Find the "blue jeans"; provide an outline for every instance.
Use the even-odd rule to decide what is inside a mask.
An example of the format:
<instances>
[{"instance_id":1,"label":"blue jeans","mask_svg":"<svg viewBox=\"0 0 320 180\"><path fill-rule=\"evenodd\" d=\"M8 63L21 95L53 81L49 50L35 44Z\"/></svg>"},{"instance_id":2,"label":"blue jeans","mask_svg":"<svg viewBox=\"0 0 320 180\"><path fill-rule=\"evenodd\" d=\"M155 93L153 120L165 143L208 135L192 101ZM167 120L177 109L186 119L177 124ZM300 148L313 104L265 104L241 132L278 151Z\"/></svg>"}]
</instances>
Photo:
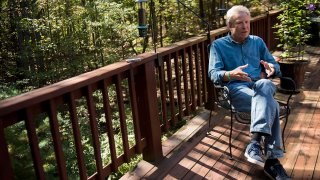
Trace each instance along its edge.
<instances>
[{"instance_id":1,"label":"blue jeans","mask_svg":"<svg viewBox=\"0 0 320 180\"><path fill-rule=\"evenodd\" d=\"M271 159L283 157L283 148L279 115L279 105L277 101L273 97L275 93L276 89L275 85L271 81L267 79L261 79L255 82L241 82L239 81L230 83L226 86L229 88L233 107L238 111L251 112L251 119L250 132L260 132L270 135L265 138L265 147L267 151L267 157Z\"/></svg>"}]
</instances>

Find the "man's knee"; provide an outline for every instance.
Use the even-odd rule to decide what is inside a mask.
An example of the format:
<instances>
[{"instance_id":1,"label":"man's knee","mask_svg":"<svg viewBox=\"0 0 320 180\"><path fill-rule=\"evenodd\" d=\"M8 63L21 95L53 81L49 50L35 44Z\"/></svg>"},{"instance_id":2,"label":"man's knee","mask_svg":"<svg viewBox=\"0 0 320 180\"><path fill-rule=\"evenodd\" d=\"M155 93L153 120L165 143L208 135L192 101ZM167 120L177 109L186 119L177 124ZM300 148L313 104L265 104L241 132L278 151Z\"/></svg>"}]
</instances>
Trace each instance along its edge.
<instances>
[{"instance_id":1,"label":"man's knee","mask_svg":"<svg viewBox=\"0 0 320 180\"><path fill-rule=\"evenodd\" d=\"M262 79L260 80L256 82L255 81L254 89L255 91L259 91L270 92L272 95L275 91L275 85L272 83L273 82L267 79Z\"/></svg>"}]
</instances>

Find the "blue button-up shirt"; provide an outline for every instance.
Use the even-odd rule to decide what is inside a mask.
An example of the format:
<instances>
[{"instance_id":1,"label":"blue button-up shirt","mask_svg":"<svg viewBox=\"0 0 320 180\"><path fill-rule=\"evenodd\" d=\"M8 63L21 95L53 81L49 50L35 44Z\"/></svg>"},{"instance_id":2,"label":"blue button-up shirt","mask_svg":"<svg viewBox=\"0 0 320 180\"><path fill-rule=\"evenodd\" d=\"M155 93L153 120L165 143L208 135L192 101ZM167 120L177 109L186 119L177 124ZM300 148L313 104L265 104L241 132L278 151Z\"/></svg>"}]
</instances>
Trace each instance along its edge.
<instances>
[{"instance_id":1,"label":"blue button-up shirt","mask_svg":"<svg viewBox=\"0 0 320 180\"><path fill-rule=\"evenodd\" d=\"M248 64L247 68L242 70L247 73L252 80L256 80L260 78L262 67L259 60L263 60L273 64L275 69L275 76L281 76L281 73L279 65L274 59L270 53L264 42L259 36L249 35L246 40L242 44L235 42L230 34L226 36L218 39L213 42L210 48L210 57L208 71L209 78L215 83L223 84L223 78L226 71L232 70L240 66Z\"/></svg>"}]
</instances>

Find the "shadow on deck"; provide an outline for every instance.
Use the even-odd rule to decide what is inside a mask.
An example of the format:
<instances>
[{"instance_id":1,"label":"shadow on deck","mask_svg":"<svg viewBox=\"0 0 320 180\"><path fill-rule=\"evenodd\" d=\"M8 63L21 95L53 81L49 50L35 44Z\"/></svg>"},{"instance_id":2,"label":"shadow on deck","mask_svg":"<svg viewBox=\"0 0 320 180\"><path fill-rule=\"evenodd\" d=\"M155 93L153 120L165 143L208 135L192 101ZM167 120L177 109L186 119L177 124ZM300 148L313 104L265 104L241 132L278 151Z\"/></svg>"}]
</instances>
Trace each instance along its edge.
<instances>
[{"instance_id":1,"label":"shadow on deck","mask_svg":"<svg viewBox=\"0 0 320 180\"><path fill-rule=\"evenodd\" d=\"M162 149L165 157L159 164L155 165L149 163L145 161L141 161L133 171L128 173L121 178L124 179L267 179L261 167L249 163L244 156L244 151L250 139L249 126L235 123L233 138L233 150L234 160L229 160L228 155L228 139L230 123L229 113L219 108L218 111L213 113L212 122L214 122L209 135L205 135L208 127L207 120L209 115L209 111L203 110L170 138L163 143ZM320 179L320 101L320 60L320 47L309 47L308 51L310 56L311 61L307 69L303 92L296 96L293 103L291 113L285 135L285 140L286 152L284 158L280 159L284 167L292 179Z\"/></svg>"}]
</instances>

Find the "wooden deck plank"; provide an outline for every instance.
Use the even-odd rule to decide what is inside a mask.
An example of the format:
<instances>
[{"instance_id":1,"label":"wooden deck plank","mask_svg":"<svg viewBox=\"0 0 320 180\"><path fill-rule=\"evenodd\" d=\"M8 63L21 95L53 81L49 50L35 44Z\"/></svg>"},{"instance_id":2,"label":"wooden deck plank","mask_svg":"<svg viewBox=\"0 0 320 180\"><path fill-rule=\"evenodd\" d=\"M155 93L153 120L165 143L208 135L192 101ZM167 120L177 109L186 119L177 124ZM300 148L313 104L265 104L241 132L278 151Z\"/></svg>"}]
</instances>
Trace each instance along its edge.
<instances>
[{"instance_id":1,"label":"wooden deck plank","mask_svg":"<svg viewBox=\"0 0 320 180\"><path fill-rule=\"evenodd\" d=\"M199 175L203 177L208 173L211 168L216 162L223 154L222 152L226 151L228 148L228 146L227 141L223 142L222 143L222 139L227 140L230 132L227 127L222 127L225 129L225 133L223 135L224 137L221 136L220 141L216 141L212 146L206 153L199 161L190 171L194 172L198 172ZM193 179L193 173L190 173L190 172L186 174L185 179ZM233 134L236 135L237 137L237 134ZM241 131L243 129L242 127Z\"/></svg>"},{"instance_id":2,"label":"wooden deck plank","mask_svg":"<svg viewBox=\"0 0 320 180\"><path fill-rule=\"evenodd\" d=\"M304 171L302 177L304 179L312 179L313 174L314 172L314 168L316 164L316 160L318 159L314 158L318 156L319 148L320 147L319 144L305 144L302 149L303 151L305 147L307 150L304 152L306 156L305 157L306 161L304 167ZM320 178L319 176L318 178Z\"/></svg>"},{"instance_id":3,"label":"wooden deck plank","mask_svg":"<svg viewBox=\"0 0 320 180\"><path fill-rule=\"evenodd\" d=\"M309 140L311 144L316 144L318 148L318 151L314 153L315 157L314 157L316 161L314 167L312 177L312 179L320 179L320 100L319 98L316 107L316 109L314 113L313 120L313 122L315 122L313 134L310 134L310 138L306 141L305 139L305 143L309 143ZM310 168L312 168L311 166Z\"/></svg>"},{"instance_id":4,"label":"wooden deck plank","mask_svg":"<svg viewBox=\"0 0 320 180\"><path fill-rule=\"evenodd\" d=\"M294 169L291 177L294 179L311 179L312 177L314 168L316 163L316 159L319 149L319 145L315 144L303 144L300 149Z\"/></svg>"},{"instance_id":5,"label":"wooden deck plank","mask_svg":"<svg viewBox=\"0 0 320 180\"><path fill-rule=\"evenodd\" d=\"M301 145L306 139L307 143L309 141L309 137L312 133L312 128L316 122L313 120L313 115L316 110L312 107L315 102L309 101L311 100L306 100L306 102L302 103L295 107L295 112L291 116L295 117L295 122L292 126L290 131L289 138L287 138L286 144L289 144L287 150L285 157L281 161L288 174L295 178L304 177L304 170L300 170L306 165L303 163L306 163L303 155L307 147L311 147L307 145L309 144ZM314 97L310 98L309 93L305 93L305 99L314 99Z\"/></svg>"},{"instance_id":6,"label":"wooden deck plank","mask_svg":"<svg viewBox=\"0 0 320 180\"><path fill-rule=\"evenodd\" d=\"M229 175L228 174L230 170L234 165L239 158L240 156L239 151L236 151L239 149L239 145L236 139L237 139L238 136L243 135L243 132L247 132L248 130L248 126L236 123L234 124L233 137L233 141L232 139L233 147L232 149L234 160L230 160L229 158L229 154L228 141L230 131L228 129L228 134L221 139L224 143L220 145L221 144L215 144L215 147L219 147L220 149L224 151L219 157L218 161L214 164L213 165L209 172L206 174L205 178L209 179L212 177L223 175L224 177L233 179L233 177ZM224 126L229 129L230 127L228 121L228 126L226 123ZM245 136L250 137L246 133Z\"/></svg>"},{"instance_id":7,"label":"wooden deck plank","mask_svg":"<svg viewBox=\"0 0 320 180\"><path fill-rule=\"evenodd\" d=\"M199 159L203 153L200 154L196 156L193 154L199 152L197 151L195 152L191 151L190 153L186 155L186 157L182 159L176 167L171 169L169 173L169 175L174 177L178 179L180 179L185 176L185 175L189 170L191 168L196 164L197 160L193 160L195 159ZM201 142L194 148L197 149L202 149L204 148L209 149L213 146L211 145L220 138L226 130L225 128L216 128L211 131L210 130L210 135L205 137L204 140L206 140ZM224 119L225 121L225 116L223 112L222 116L215 116L214 115L216 124L220 124Z\"/></svg>"},{"instance_id":8,"label":"wooden deck plank","mask_svg":"<svg viewBox=\"0 0 320 180\"><path fill-rule=\"evenodd\" d=\"M191 151L194 146L203 138L205 137L205 134L201 134L197 135L195 134L187 140L178 148L172 151L156 166L158 168L148 172L145 176L146 177L150 178L148 179L153 179L162 178L166 176L172 167L178 163L184 157L187 152ZM202 117L205 119L207 119L207 117ZM207 128L203 126L202 128Z\"/></svg>"},{"instance_id":9,"label":"wooden deck plank","mask_svg":"<svg viewBox=\"0 0 320 180\"><path fill-rule=\"evenodd\" d=\"M205 135L197 133L202 131L199 129L206 129L206 121L208 118L208 111L204 111L198 115L191 121L186 125L189 128L183 128L177 132L167 140L163 144L162 149L163 147L164 158L159 164L152 166L145 166L149 169L144 169L143 171L139 168L135 168L134 170L129 172L124 175L121 179L129 179L127 178L137 179L146 177L150 176L155 177L165 174L169 171L167 168L174 165L180 161L184 157L185 153L190 151ZM146 172L141 176L142 173L138 171ZM220 113L218 116L224 117Z\"/></svg>"},{"instance_id":10,"label":"wooden deck plank","mask_svg":"<svg viewBox=\"0 0 320 180\"><path fill-rule=\"evenodd\" d=\"M174 177L169 174L167 176L162 179L165 180L176 180L178 179Z\"/></svg>"},{"instance_id":11,"label":"wooden deck plank","mask_svg":"<svg viewBox=\"0 0 320 180\"><path fill-rule=\"evenodd\" d=\"M232 166L228 174L229 176L234 178L237 179L245 179L249 173L251 168L252 168L252 164L251 164L247 161L245 155L244 157L244 152L248 143L249 143L251 138L250 138L249 134L245 134L240 134L235 141L235 146L237 146L237 148L234 148L234 153L233 151L235 164ZM244 131L249 133L249 125Z\"/></svg>"},{"instance_id":12,"label":"wooden deck plank","mask_svg":"<svg viewBox=\"0 0 320 180\"><path fill-rule=\"evenodd\" d=\"M302 105L297 107L298 110L298 107L300 112L297 113L296 121L290 129L290 134L287 136L290 136L286 140L287 143L296 143L303 142L304 139L310 123L314 110L315 109L310 108L305 106L306 104L302 102ZM295 115L294 113L293 116Z\"/></svg>"},{"instance_id":13,"label":"wooden deck plank","mask_svg":"<svg viewBox=\"0 0 320 180\"><path fill-rule=\"evenodd\" d=\"M190 170L192 168L197 164L199 164L199 160L211 146L210 138L206 137L205 137L203 141L198 145L189 153L177 164L180 165L172 169L169 173L171 175L178 179L180 179L184 177ZM179 167L183 167L182 169Z\"/></svg>"},{"instance_id":14,"label":"wooden deck plank","mask_svg":"<svg viewBox=\"0 0 320 180\"><path fill-rule=\"evenodd\" d=\"M126 173L126 174L119 179L124 180L138 180L143 178L151 169L156 168L155 166L150 163L143 160L141 160L137 165L134 171Z\"/></svg>"},{"instance_id":15,"label":"wooden deck plank","mask_svg":"<svg viewBox=\"0 0 320 180\"><path fill-rule=\"evenodd\" d=\"M319 144L320 142L320 100L318 96L318 100L315 106L315 110L312 117L311 122L308 128L308 130L306 136L304 140L304 143Z\"/></svg>"},{"instance_id":16,"label":"wooden deck plank","mask_svg":"<svg viewBox=\"0 0 320 180\"><path fill-rule=\"evenodd\" d=\"M311 178L315 179L319 179L320 175L320 151L318 151L317 159L314 170L313 177Z\"/></svg>"},{"instance_id":17,"label":"wooden deck plank","mask_svg":"<svg viewBox=\"0 0 320 180\"><path fill-rule=\"evenodd\" d=\"M195 129L194 132L195 135L189 136L184 141L181 146L177 148L173 151L169 153L166 157L161 163L157 165L157 170L152 170L148 172L145 176L146 178L151 179L157 178L161 179L165 177L169 173L171 169L183 159L187 153L191 151L206 135L205 133L207 129L207 126L206 121L208 118L208 111L204 111L204 112L200 114L195 118L192 120L196 122L190 123L191 124L198 124L199 128ZM216 119L213 119L216 121L223 120L225 115L220 113L221 114L216 114ZM188 133L184 131L180 132L177 133L179 134L183 134ZM201 121L205 120L205 123L197 123L197 121ZM190 130L189 126L188 124L185 128L185 129ZM181 136L177 135L176 137L180 137Z\"/></svg>"},{"instance_id":18,"label":"wooden deck plank","mask_svg":"<svg viewBox=\"0 0 320 180\"><path fill-rule=\"evenodd\" d=\"M292 172L291 177L295 179L300 179L302 178L311 179L313 174L313 170L316 162L316 158L318 154L319 146L318 144L311 144L307 142L314 141L309 137L313 137L314 131L314 124L318 124L313 119L315 111L315 107L317 106L318 98L315 97L314 94L307 91L305 91L305 97L304 101L301 106L304 106L305 111L299 114L303 114L303 118L298 118L300 121L299 125L291 129L299 134L299 138L295 138L295 142L302 143L301 148L299 151L295 165ZM292 134L290 137L292 138Z\"/></svg>"},{"instance_id":19,"label":"wooden deck plank","mask_svg":"<svg viewBox=\"0 0 320 180\"><path fill-rule=\"evenodd\" d=\"M317 155L317 160L314 168L313 179L320 179L320 148ZM318 127L316 131L315 138L314 137L315 142L317 142L319 146L320 140L319 141L320 137L320 114L317 114L317 118L316 118L318 121L319 122L317 126ZM320 111L320 108L317 109Z\"/></svg>"},{"instance_id":20,"label":"wooden deck plank","mask_svg":"<svg viewBox=\"0 0 320 180\"><path fill-rule=\"evenodd\" d=\"M293 171L295 165L301 148L301 144L299 143L287 143L287 152L283 158L279 159L284 168L290 177L292 175Z\"/></svg>"},{"instance_id":21,"label":"wooden deck plank","mask_svg":"<svg viewBox=\"0 0 320 180\"><path fill-rule=\"evenodd\" d=\"M226 130L227 129L221 128L216 131L212 131L210 132L211 134L203 139L190 153L189 152L185 158L183 158L178 164L181 166L178 166L172 169L169 173L170 175L175 177L175 178L179 179L183 178L188 171L197 163L198 159L200 159L206 152L206 151L210 150L214 143L222 136L221 131L223 134Z\"/></svg>"}]
</instances>

